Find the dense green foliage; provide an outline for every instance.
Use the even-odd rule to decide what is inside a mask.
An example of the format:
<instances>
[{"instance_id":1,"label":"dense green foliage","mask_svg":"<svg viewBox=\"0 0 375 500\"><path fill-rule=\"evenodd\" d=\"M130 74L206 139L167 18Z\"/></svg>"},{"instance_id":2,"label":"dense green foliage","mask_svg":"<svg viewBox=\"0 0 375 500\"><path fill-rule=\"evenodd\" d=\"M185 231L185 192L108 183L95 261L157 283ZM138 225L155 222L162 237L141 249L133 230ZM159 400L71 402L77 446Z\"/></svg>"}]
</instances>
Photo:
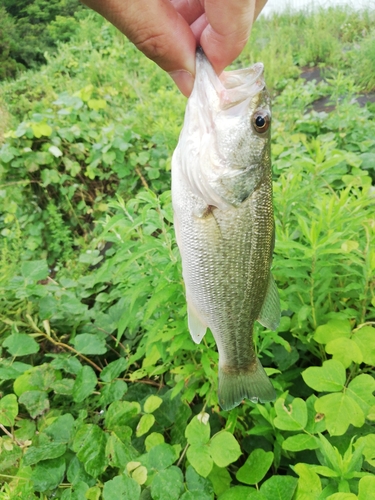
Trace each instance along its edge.
<instances>
[{"instance_id":1,"label":"dense green foliage","mask_svg":"<svg viewBox=\"0 0 375 500\"><path fill-rule=\"evenodd\" d=\"M21 70L34 67L46 62L45 53L54 52L58 43L68 41L75 34L79 27L77 20L84 7L76 0L3 0L0 9L0 80L14 76Z\"/></svg>"},{"instance_id":2,"label":"dense green foliage","mask_svg":"<svg viewBox=\"0 0 375 500\"><path fill-rule=\"evenodd\" d=\"M0 460L0 500L20 498L183 500L321 500L371 500L375 498L375 440L372 430L375 419L375 188L375 119L372 104L362 108L352 100L354 93L367 88L375 72L357 79L357 43L371 56L373 20L369 15L332 11L311 16L279 16L258 22L253 34L254 45L243 52L241 65L262 56L275 89L273 134L274 200L277 233L273 272L280 291L283 313L279 329L275 333L256 326L256 349L278 393L276 403L257 405L247 401L230 412L221 411L217 401L217 353L211 333L196 347L187 332L186 309L179 256L174 237L170 191L170 160L182 124L185 101L169 79L112 28L92 14L84 17L70 44L62 44L46 66L0 86L0 113L4 116L0 152ZM295 78L297 65L319 63L331 68L326 81L318 84ZM328 96L336 107L330 114L311 111L311 103L323 96ZM280 46L285 50L285 61L280 63ZM329 48L337 44L337 60ZM310 43L296 45L304 35Z\"/></svg>"}]
</instances>

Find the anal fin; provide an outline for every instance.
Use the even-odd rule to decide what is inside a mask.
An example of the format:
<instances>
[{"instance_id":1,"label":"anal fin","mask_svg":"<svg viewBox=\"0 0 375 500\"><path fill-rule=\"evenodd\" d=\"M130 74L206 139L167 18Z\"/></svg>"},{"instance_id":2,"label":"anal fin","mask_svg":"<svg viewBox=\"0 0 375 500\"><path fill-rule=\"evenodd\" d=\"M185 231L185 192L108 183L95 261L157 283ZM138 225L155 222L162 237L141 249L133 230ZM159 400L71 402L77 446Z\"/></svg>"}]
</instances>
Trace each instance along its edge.
<instances>
[{"instance_id":1,"label":"anal fin","mask_svg":"<svg viewBox=\"0 0 375 500\"><path fill-rule=\"evenodd\" d=\"M270 272L268 286L266 295L259 317L256 319L266 328L272 330L276 330L280 322L281 311L280 308L280 301L278 292L276 284L273 277Z\"/></svg>"}]
</instances>

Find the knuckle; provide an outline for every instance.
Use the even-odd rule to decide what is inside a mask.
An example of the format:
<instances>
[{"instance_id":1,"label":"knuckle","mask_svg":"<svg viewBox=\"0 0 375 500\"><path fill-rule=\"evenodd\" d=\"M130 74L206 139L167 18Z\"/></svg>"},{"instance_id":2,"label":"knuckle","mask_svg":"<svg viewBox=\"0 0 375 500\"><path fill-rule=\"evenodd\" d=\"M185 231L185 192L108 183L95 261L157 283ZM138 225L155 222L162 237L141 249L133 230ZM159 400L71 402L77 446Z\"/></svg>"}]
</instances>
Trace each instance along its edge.
<instances>
[{"instance_id":1,"label":"knuckle","mask_svg":"<svg viewBox=\"0 0 375 500\"><path fill-rule=\"evenodd\" d=\"M162 59L167 55L168 51L168 44L167 39L164 33L160 32L156 33L147 29L139 31L133 41L137 48L141 51L148 57L154 61L157 62Z\"/></svg>"}]
</instances>

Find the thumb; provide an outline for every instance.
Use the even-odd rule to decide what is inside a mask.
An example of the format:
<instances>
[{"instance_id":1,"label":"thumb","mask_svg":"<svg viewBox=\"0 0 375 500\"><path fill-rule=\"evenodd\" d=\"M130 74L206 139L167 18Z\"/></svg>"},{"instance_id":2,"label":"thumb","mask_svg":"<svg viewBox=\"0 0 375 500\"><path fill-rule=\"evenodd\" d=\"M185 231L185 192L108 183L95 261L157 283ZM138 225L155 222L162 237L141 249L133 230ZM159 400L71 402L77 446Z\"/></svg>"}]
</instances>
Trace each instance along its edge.
<instances>
[{"instance_id":1,"label":"thumb","mask_svg":"<svg viewBox=\"0 0 375 500\"><path fill-rule=\"evenodd\" d=\"M195 58L196 42L193 34L188 24L175 9L169 0L158 0L154 1L144 0L83 0L87 5L101 14L124 34L149 58L170 74L183 94L188 96L191 92L193 86L195 71Z\"/></svg>"}]
</instances>

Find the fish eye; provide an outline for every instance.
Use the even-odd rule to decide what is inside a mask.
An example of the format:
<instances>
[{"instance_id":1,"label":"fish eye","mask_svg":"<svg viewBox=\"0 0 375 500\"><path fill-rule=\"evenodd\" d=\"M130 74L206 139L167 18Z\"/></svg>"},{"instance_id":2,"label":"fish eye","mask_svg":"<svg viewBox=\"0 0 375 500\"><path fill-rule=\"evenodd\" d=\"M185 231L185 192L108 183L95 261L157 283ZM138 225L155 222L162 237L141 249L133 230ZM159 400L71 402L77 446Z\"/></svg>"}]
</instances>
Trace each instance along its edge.
<instances>
[{"instance_id":1,"label":"fish eye","mask_svg":"<svg viewBox=\"0 0 375 500\"><path fill-rule=\"evenodd\" d=\"M268 113L264 111L259 111L259 110L254 113L254 114L252 118L253 126L256 132L260 133L264 133L265 132L269 129L270 123L270 117Z\"/></svg>"}]
</instances>

